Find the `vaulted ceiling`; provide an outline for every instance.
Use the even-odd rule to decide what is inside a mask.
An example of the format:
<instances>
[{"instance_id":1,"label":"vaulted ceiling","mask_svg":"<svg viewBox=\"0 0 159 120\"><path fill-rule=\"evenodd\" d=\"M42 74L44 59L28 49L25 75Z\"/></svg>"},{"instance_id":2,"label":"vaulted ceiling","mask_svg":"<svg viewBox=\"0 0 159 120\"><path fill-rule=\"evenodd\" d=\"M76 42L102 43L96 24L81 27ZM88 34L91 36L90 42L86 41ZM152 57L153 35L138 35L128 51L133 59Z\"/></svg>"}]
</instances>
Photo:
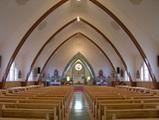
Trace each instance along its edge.
<instances>
[{"instance_id":1,"label":"vaulted ceiling","mask_svg":"<svg viewBox=\"0 0 159 120\"><path fill-rule=\"evenodd\" d=\"M36 66L44 67L46 62L51 65L56 64L58 66L60 58L62 67L66 65L70 58L74 56L77 52L81 52L89 60L94 64L94 68L98 71L101 67L106 65L111 66L111 63L115 68L119 66L127 71L133 81L135 78L136 69L137 71L144 60L148 66L151 77L154 83L154 85L159 78L157 63L157 56L159 52L159 22L158 24L159 18L159 1L157 0L85 0L0 0L0 54L2 57L2 66L0 70L0 79L5 82L12 62L15 61L19 69L23 70L23 79L27 79L27 75ZM72 38L65 45L61 45L64 41L74 34L78 34ZM75 19L78 17L81 18L79 22ZM94 47L92 42L88 42L88 40L95 42ZM50 56L53 51L54 55Z\"/></svg>"}]
</instances>

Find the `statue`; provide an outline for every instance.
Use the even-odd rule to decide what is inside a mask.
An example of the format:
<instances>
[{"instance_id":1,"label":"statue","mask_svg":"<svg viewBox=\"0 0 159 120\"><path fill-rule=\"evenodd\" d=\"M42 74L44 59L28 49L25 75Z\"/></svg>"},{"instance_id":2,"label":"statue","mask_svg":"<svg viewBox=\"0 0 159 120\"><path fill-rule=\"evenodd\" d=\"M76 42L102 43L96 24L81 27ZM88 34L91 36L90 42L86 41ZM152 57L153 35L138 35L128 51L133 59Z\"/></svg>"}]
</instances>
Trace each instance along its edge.
<instances>
[{"instance_id":1,"label":"statue","mask_svg":"<svg viewBox=\"0 0 159 120\"><path fill-rule=\"evenodd\" d=\"M54 71L54 76L59 76L58 70L56 68Z\"/></svg>"},{"instance_id":2,"label":"statue","mask_svg":"<svg viewBox=\"0 0 159 120\"><path fill-rule=\"evenodd\" d=\"M60 85L61 83L59 73L57 69L55 69L54 72L53 76L51 76L50 86L51 85Z\"/></svg>"},{"instance_id":3,"label":"statue","mask_svg":"<svg viewBox=\"0 0 159 120\"><path fill-rule=\"evenodd\" d=\"M103 74L103 70L99 70L99 72L97 78L97 83L95 84L100 85L107 85L108 84L106 80L106 78Z\"/></svg>"}]
</instances>

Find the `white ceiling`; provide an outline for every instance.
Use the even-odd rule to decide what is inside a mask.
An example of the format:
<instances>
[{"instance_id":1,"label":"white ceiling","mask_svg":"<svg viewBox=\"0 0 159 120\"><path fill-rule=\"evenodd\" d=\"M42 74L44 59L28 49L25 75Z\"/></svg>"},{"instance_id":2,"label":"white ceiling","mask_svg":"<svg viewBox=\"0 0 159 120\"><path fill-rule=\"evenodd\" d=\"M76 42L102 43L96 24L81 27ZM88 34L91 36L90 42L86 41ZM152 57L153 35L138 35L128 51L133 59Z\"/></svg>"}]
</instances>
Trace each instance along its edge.
<instances>
[{"instance_id":1,"label":"white ceiling","mask_svg":"<svg viewBox=\"0 0 159 120\"><path fill-rule=\"evenodd\" d=\"M129 63L134 55L138 57L139 53L134 45L128 36L113 19L102 10L94 4L88 0L81 0L81 2L77 2L76 0L70 0L58 8L43 20L43 22L33 31L24 44L20 50L17 59L22 56L26 58L26 62L30 65L33 59L47 39L60 28L67 23L78 16L79 16L88 21L106 35L116 47L128 65L134 63ZM17 2L19 0L0 0L0 51L3 56L7 52L8 57L4 57L4 67L2 71L1 76L3 74L10 58L18 44L22 38L33 24L50 8L61 0L23 0L22 4ZM147 51L146 46L151 44L152 48L146 54L149 58L154 51L158 51L152 57L154 58L155 55L158 54L159 48L159 14L158 15L159 7L159 0L142 0L137 4L132 4L131 0L97 0L109 9L124 23L135 36L141 46L143 50ZM114 53L112 48L108 49L104 48L108 43L104 42L103 38L96 32L82 22L78 23L74 23L73 27L70 27L69 31L78 31L83 32L88 35L92 38L108 53ZM58 43L59 39L54 38L54 41ZM67 35L63 35L59 34L65 39ZM149 61L154 62L154 59ZM71 32L68 35L73 34ZM49 49L48 47L44 49ZM117 55L116 57L119 59Z\"/></svg>"}]
</instances>

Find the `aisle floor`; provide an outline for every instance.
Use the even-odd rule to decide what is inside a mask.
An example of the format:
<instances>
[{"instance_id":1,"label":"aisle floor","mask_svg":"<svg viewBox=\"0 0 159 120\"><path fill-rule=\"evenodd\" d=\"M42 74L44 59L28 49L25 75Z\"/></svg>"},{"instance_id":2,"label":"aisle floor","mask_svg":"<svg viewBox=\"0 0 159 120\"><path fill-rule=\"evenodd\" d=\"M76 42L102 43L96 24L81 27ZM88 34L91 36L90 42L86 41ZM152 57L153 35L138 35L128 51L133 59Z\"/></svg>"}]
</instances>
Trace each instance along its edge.
<instances>
[{"instance_id":1,"label":"aisle floor","mask_svg":"<svg viewBox=\"0 0 159 120\"><path fill-rule=\"evenodd\" d=\"M71 112L70 110L69 120L90 120L88 111L86 110L88 110L88 106L84 98L83 92L75 92L73 96L72 102L71 105Z\"/></svg>"}]
</instances>

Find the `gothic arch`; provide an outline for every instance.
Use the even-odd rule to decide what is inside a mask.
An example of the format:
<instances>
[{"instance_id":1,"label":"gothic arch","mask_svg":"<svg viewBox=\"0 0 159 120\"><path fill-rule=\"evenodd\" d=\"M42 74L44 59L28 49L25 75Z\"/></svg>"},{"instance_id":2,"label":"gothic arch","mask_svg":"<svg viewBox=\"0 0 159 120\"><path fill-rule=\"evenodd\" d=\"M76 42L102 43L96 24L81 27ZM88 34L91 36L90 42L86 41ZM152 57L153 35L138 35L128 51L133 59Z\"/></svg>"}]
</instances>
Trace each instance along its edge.
<instances>
[{"instance_id":1,"label":"gothic arch","mask_svg":"<svg viewBox=\"0 0 159 120\"><path fill-rule=\"evenodd\" d=\"M43 73L46 66L52 57L60 47L68 41L75 36L80 34L81 35L86 38L99 49L102 53L107 59L111 66L114 72L115 70L115 68L109 57L107 55L101 48L101 47L97 45L94 41L82 33L76 33L72 35L65 40L57 47L56 48L48 58L43 66L40 74L38 79L38 83L40 83L40 79L42 75L42 73Z\"/></svg>"},{"instance_id":2,"label":"gothic arch","mask_svg":"<svg viewBox=\"0 0 159 120\"><path fill-rule=\"evenodd\" d=\"M64 69L62 76L64 77L65 76L67 72L70 67L71 66L79 59L84 65L84 67L85 65L90 72L91 74L91 77L95 78L95 74L93 69L91 65L85 56L83 56L79 51L67 64Z\"/></svg>"},{"instance_id":3,"label":"gothic arch","mask_svg":"<svg viewBox=\"0 0 159 120\"><path fill-rule=\"evenodd\" d=\"M81 21L89 26L93 29L103 37L105 41L107 41L111 46L119 57L122 63L123 64L126 71L129 77L130 83L131 83L133 82L130 74L128 70L128 68L123 58L118 50L108 37L103 33L96 27L89 22L82 18L81 17ZM35 58L34 58L28 73L26 78L26 82L27 82L30 74L37 59L45 47L52 39L53 38L64 29L68 26L72 24L76 21L76 18L67 23L55 32L45 43L41 48L37 54Z\"/></svg>"}]
</instances>

